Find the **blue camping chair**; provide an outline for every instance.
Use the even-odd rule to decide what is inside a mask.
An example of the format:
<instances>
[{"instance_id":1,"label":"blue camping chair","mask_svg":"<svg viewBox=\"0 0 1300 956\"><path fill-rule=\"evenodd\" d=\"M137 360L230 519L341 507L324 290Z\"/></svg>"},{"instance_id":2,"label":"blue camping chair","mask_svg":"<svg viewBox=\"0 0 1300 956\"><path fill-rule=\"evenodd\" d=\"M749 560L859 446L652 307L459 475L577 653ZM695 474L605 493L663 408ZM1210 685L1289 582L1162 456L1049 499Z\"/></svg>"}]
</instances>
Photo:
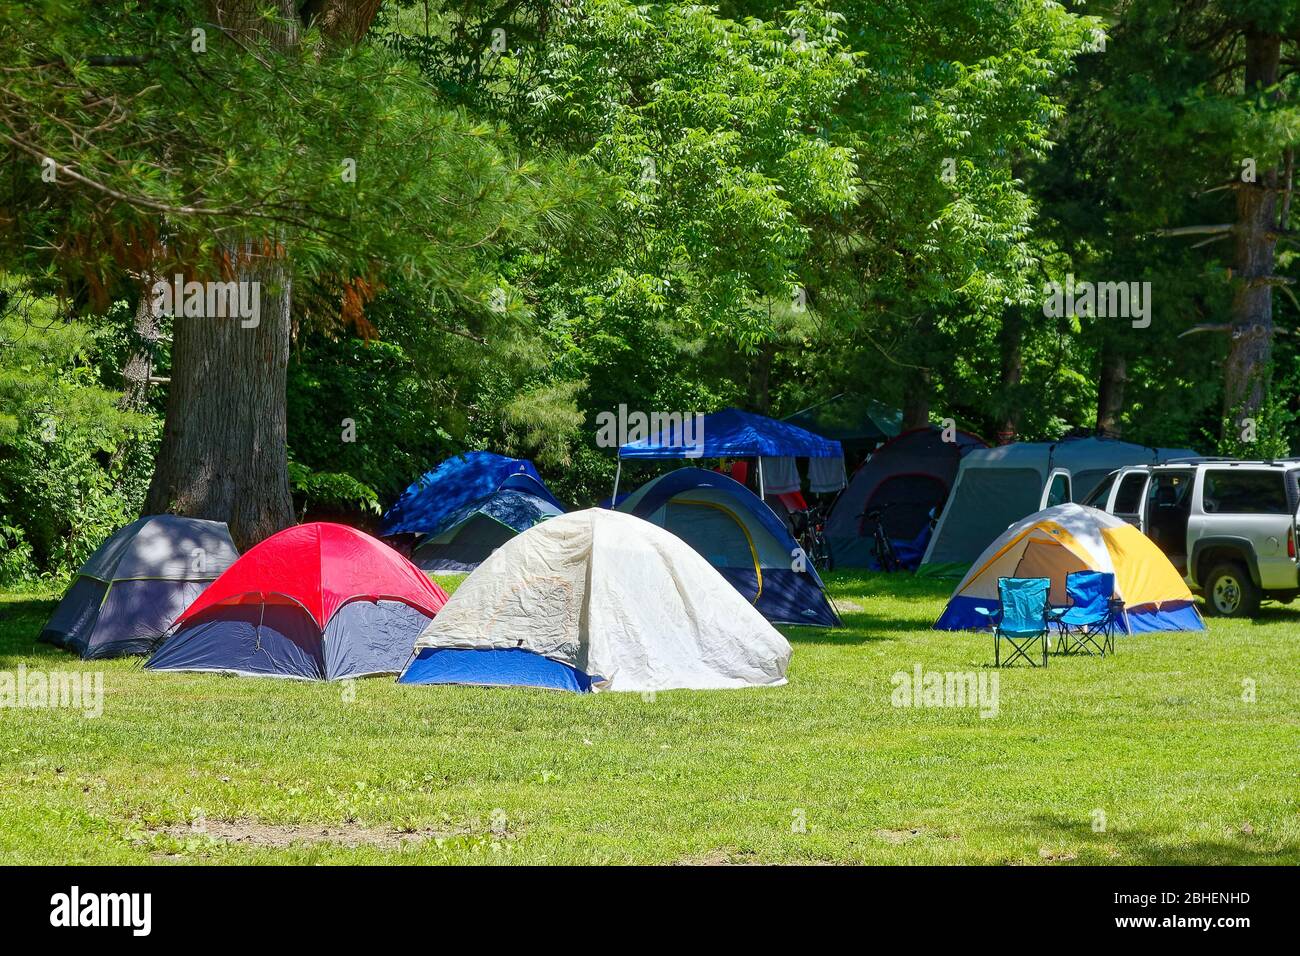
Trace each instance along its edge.
<instances>
[{"instance_id":1,"label":"blue camping chair","mask_svg":"<svg viewBox=\"0 0 1300 956\"><path fill-rule=\"evenodd\" d=\"M1000 658L1000 643L1005 638L1014 648L1006 663L1009 665L1022 656L1031 666L1038 666L1027 652L1037 642L1041 643L1042 667L1048 664L1048 626L1053 617L1053 612L1048 603L1051 583L1049 578L999 578L1000 607L996 609L974 608L977 612L989 618L994 627L995 645L995 666L1002 666Z\"/></svg>"},{"instance_id":2,"label":"blue camping chair","mask_svg":"<svg viewBox=\"0 0 1300 956\"><path fill-rule=\"evenodd\" d=\"M1116 624L1124 608L1124 601L1114 597L1115 577L1111 572L1081 571L1068 574L1066 581L1066 588L1071 606L1057 612L1055 619L1060 628L1060 652L1066 654L1078 652L1091 654L1095 651L1104 657L1107 651L1114 653L1114 633Z\"/></svg>"}]
</instances>

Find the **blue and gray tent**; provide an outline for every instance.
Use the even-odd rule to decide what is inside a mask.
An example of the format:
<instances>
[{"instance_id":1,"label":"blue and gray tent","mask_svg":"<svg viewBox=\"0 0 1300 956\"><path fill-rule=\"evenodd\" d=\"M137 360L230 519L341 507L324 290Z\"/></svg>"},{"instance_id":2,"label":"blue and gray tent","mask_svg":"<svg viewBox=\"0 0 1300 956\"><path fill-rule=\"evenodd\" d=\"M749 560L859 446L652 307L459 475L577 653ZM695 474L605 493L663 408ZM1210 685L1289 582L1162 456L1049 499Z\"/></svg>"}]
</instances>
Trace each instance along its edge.
<instances>
[{"instance_id":1,"label":"blue and gray tent","mask_svg":"<svg viewBox=\"0 0 1300 956\"><path fill-rule=\"evenodd\" d=\"M564 513L552 499L505 487L473 502L444 518L442 532L424 537L410 556L416 566L425 571L456 572L470 572L477 568L490 554L507 541L543 520Z\"/></svg>"},{"instance_id":2,"label":"blue and gray tent","mask_svg":"<svg viewBox=\"0 0 1300 956\"><path fill-rule=\"evenodd\" d=\"M181 612L239 557L225 523L169 515L145 516L122 528L105 541L84 564L40 634L39 638L90 659L149 653Z\"/></svg>"},{"instance_id":3,"label":"blue and gray tent","mask_svg":"<svg viewBox=\"0 0 1300 956\"><path fill-rule=\"evenodd\" d=\"M769 507L743 485L720 473L684 467L648 482L621 502L617 509L653 523L675 534L704 557L771 622L834 627L840 623L814 567L802 553L785 525Z\"/></svg>"},{"instance_id":4,"label":"blue and gray tent","mask_svg":"<svg viewBox=\"0 0 1300 956\"><path fill-rule=\"evenodd\" d=\"M562 512L565 507L551 494L531 461L511 458L484 451L473 451L447 459L412 483L383 517L380 535L385 537L403 534L438 535L449 527L449 519L469 506L501 490L519 491L541 499Z\"/></svg>"}]
</instances>

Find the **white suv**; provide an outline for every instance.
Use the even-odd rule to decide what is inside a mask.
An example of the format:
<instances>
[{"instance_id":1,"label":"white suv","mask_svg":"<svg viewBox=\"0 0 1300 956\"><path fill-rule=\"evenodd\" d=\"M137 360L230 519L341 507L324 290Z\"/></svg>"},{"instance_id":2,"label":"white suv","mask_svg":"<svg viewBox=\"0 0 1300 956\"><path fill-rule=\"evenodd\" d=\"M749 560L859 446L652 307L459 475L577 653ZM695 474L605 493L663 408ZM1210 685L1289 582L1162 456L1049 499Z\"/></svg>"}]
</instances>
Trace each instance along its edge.
<instances>
[{"instance_id":1,"label":"white suv","mask_svg":"<svg viewBox=\"0 0 1300 956\"><path fill-rule=\"evenodd\" d=\"M1289 602L1300 593L1300 564L1297 560L1297 540L1300 506L1300 460L1246 461L1202 458L1177 460L1154 466L1129 466L1110 474L1083 503L1106 511L1137 526L1162 549L1193 589L1203 593L1208 613L1226 616L1254 616L1263 598Z\"/></svg>"}]
</instances>

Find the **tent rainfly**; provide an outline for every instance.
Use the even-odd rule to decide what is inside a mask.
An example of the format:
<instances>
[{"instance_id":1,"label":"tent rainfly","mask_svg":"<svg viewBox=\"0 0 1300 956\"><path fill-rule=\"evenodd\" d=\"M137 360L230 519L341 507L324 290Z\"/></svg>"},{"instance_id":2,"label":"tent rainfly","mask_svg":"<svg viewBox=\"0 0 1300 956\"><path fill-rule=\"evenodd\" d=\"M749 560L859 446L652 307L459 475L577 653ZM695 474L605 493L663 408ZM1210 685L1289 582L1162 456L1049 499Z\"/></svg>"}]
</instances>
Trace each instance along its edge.
<instances>
[{"instance_id":1,"label":"tent rainfly","mask_svg":"<svg viewBox=\"0 0 1300 956\"><path fill-rule=\"evenodd\" d=\"M408 658L416 636L447 601L447 595L417 568L390 547L361 531L333 523L310 523L280 531L248 551L179 616L172 633L146 664L147 670L192 671L312 680L330 680L398 673Z\"/></svg>"},{"instance_id":2,"label":"tent rainfly","mask_svg":"<svg viewBox=\"0 0 1300 956\"><path fill-rule=\"evenodd\" d=\"M464 508L501 490L515 490L540 498L559 511L565 508L551 493L530 461L511 458L484 451L473 451L447 459L412 483L383 517L380 534L385 537L403 534L438 535L450 527L451 519Z\"/></svg>"}]
</instances>

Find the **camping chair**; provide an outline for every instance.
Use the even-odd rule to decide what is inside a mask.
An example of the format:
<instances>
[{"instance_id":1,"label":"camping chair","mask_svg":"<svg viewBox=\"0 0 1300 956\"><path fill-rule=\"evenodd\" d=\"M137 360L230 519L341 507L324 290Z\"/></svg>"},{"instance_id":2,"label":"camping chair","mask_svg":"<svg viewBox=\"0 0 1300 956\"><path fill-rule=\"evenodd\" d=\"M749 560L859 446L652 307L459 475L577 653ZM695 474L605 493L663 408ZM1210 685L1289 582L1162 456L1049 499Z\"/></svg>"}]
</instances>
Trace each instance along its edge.
<instances>
[{"instance_id":1,"label":"camping chair","mask_svg":"<svg viewBox=\"0 0 1300 956\"><path fill-rule=\"evenodd\" d=\"M1032 666L1038 666L1028 654L1035 642L1040 642L1042 649L1042 667L1048 664L1048 624L1054 614L1048 603L1051 582L1049 578L1004 578L999 578L1000 607L996 609L975 608L977 612L989 618L995 629L995 666L1003 667L1000 657L1000 641L1005 638L1011 645L1013 650L1007 661L1007 666L1022 657Z\"/></svg>"},{"instance_id":2,"label":"camping chair","mask_svg":"<svg viewBox=\"0 0 1300 956\"><path fill-rule=\"evenodd\" d=\"M1115 574L1106 572L1082 571L1067 574L1066 588L1070 603L1069 607L1059 611L1054 617L1060 628L1060 652L1064 654L1079 652L1091 654L1095 651L1104 657L1107 650L1114 654L1114 633L1116 621L1124 609L1124 602L1114 597Z\"/></svg>"}]
</instances>

